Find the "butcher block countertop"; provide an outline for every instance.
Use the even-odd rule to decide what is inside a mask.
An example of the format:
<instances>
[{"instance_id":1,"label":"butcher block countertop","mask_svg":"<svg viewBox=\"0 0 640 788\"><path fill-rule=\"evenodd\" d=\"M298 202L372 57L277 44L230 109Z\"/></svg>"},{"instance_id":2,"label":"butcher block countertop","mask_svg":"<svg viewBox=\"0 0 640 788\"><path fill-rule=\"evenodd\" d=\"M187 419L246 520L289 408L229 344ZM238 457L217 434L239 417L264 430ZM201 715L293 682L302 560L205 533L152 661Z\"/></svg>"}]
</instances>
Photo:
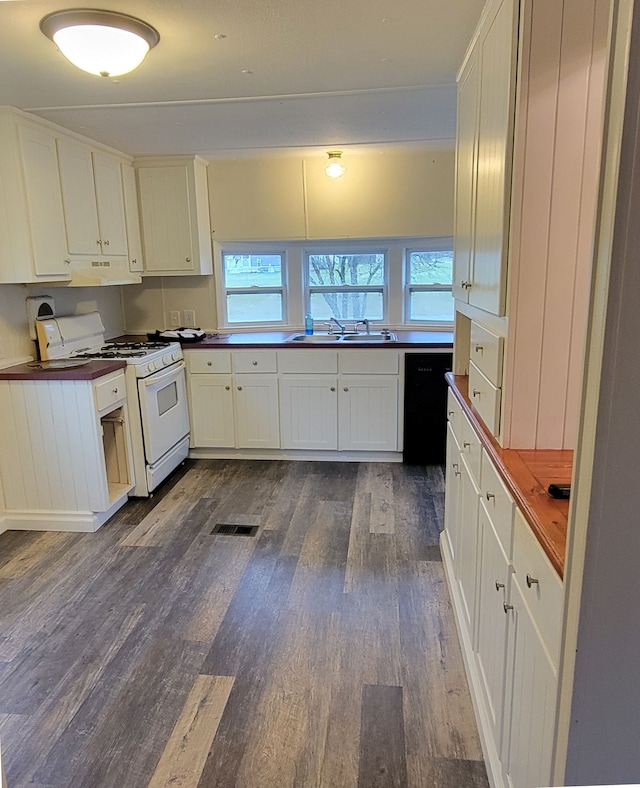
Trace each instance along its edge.
<instances>
[{"instance_id":1,"label":"butcher block countertop","mask_svg":"<svg viewBox=\"0 0 640 788\"><path fill-rule=\"evenodd\" d=\"M553 499L546 493L550 483L570 483L572 475L573 450L518 450L501 448L479 417L468 397L468 378L447 373L446 377L453 393L480 436L482 443L532 530L552 564L562 578L564 570L569 501Z\"/></svg>"},{"instance_id":2,"label":"butcher block countertop","mask_svg":"<svg viewBox=\"0 0 640 788\"><path fill-rule=\"evenodd\" d=\"M321 336L320 332L316 332L314 342L290 341L290 337L303 334L304 330L288 330L286 331L276 331L241 333L220 332L219 336L210 333L202 341L183 343L183 350L190 350L223 348L230 349L257 348L288 349L303 348L308 350L315 347L341 349L352 347L376 349L382 347L390 349L397 348L416 348L453 349L453 333L444 331L393 330L398 341L383 341L377 342L352 340L335 342L330 340L325 343L318 341L317 337ZM126 339L141 338L127 335Z\"/></svg>"},{"instance_id":3,"label":"butcher block countertop","mask_svg":"<svg viewBox=\"0 0 640 788\"><path fill-rule=\"evenodd\" d=\"M67 368L39 369L26 364L0 369L0 380L10 381L25 380L45 381L58 380L92 380L122 369L127 365L125 360L103 360L101 361L92 361L82 366Z\"/></svg>"}]
</instances>

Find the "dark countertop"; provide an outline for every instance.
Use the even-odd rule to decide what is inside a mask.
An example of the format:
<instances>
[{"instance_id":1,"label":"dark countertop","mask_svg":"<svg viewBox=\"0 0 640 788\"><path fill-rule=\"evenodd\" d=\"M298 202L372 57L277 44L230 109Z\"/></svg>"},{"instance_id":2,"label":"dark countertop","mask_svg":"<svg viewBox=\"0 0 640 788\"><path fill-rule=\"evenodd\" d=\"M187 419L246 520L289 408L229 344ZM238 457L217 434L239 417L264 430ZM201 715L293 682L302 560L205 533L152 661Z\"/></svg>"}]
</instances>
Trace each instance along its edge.
<instances>
[{"instance_id":1,"label":"dark countertop","mask_svg":"<svg viewBox=\"0 0 640 788\"><path fill-rule=\"evenodd\" d=\"M273 349L312 348L335 348L344 349L350 347L376 349L382 347L391 348L428 348L453 349L453 332L439 331L393 330L399 340L395 342L382 342L378 343L350 341L346 342L330 341L326 343L315 341L311 343L288 341L289 337L304 333L303 329L286 331L276 331L232 333L222 332L220 337L208 336L199 342L182 344L183 350L213 349L218 348L234 349L269 348ZM146 335L126 335L115 340L120 341L146 339Z\"/></svg>"},{"instance_id":2,"label":"dark countertop","mask_svg":"<svg viewBox=\"0 0 640 788\"><path fill-rule=\"evenodd\" d=\"M565 559L569 501L553 499L546 493L549 483L571 483L573 452L569 450L521 450L501 448L478 414L468 396L468 378L447 373L446 377L452 391L478 433L482 443L545 553L560 576L563 577Z\"/></svg>"},{"instance_id":3,"label":"dark countertop","mask_svg":"<svg viewBox=\"0 0 640 788\"><path fill-rule=\"evenodd\" d=\"M125 360L104 360L102 361L90 361L87 365L66 369L58 369L44 370L31 367L27 364L23 364L11 367L0 369L0 380L33 380L40 381L63 380L92 380L122 369L127 365Z\"/></svg>"}]
</instances>

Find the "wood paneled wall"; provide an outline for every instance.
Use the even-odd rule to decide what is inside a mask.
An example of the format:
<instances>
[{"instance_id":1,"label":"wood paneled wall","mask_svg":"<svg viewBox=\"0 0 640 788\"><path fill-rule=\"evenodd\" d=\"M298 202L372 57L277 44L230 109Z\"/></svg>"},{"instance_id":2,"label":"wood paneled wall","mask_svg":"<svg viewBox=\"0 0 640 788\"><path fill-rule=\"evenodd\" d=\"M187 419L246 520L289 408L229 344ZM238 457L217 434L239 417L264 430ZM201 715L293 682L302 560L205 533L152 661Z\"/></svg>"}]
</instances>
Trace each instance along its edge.
<instances>
[{"instance_id":1,"label":"wood paneled wall","mask_svg":"<svg viewBox=\"0 0 640 788\"><path fill-rule=\"evenodd\" d=\"M520 85L514 153L515 158L509 262L511 279L508 312L511 316L508 335L503 431L505 448L574 449L579 412L589 284L593 251L594 223L599 180L602 116L610 0L529 0L522 4L521 28L524 34L518 77Z\"/></svg>"}]
</instances>

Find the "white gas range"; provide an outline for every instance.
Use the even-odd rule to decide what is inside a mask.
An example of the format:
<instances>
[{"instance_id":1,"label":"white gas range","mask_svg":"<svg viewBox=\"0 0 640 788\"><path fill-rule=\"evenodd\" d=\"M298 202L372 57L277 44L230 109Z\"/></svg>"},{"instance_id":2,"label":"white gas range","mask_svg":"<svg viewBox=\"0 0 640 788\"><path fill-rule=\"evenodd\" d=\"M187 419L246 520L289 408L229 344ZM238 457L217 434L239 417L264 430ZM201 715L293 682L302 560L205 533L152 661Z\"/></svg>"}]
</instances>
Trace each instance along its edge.
<instances>
[{"instance_id":1,"label":"white gas range","mask_svg":"<svg viewBox=\"0 0 640 788\"><path fill-rule=\"evenodd\" d=\"M147 496L188 456L189 442L189 429L184 362L181 346L176 342L105 342L104 335L105 330L99 313L93 312L85 315L50 318L35 322L41 358L45 360L69 358L88 359L121 359L126 361L125 375L135 481L131 496Z\"/></svg>"}]
</instances>

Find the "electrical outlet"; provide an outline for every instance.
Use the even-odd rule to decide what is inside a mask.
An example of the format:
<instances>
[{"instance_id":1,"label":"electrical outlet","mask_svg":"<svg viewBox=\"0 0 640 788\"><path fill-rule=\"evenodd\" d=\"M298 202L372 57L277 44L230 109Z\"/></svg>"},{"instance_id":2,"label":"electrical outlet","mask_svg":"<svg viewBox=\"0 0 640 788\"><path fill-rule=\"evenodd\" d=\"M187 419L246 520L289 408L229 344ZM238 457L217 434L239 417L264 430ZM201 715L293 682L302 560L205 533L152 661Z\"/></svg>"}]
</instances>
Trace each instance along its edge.
<instances>
[{"instance_id":1,"label":"electrical outlet","mask_svg":"<svg viewBox=\"0 0 640 788\"><path fill-rule=\"evenodd\" d=\"M180 310L169 311L169 321L171 327L180 327Z\"/></svg>"},{"instance_id":2,"label":"electrical outlet","mask_svg":"<svg viewBox=\"0 0 640 788\"><path fill-rule=\"evenodd\" d=\"M183 309L184 327L196 328L196 317L194 309Z\"/></svg>"}]
</instances>

